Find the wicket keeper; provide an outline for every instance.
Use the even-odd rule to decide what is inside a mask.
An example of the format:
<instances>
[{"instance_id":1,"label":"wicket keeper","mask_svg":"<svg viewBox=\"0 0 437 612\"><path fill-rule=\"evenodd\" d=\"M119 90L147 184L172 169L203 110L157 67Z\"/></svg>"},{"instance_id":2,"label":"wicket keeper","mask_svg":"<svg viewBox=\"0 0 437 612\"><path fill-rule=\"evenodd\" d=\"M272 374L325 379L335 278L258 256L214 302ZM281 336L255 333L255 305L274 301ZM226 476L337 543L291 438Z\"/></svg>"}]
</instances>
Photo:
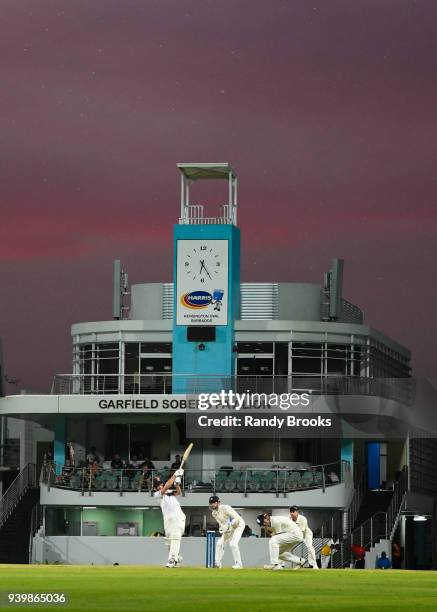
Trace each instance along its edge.
<instances>
[{"instance_id":1,"label":"wicket keeper","mask_svg":"<svg viewBox=\"0 0 437 612\"><path fill-rule=\"evenodd\" d=\"M242 517L229 505L221 504L219 497L214 495L209 498L209 506L212 511L212 515L219 525L219 529L221 536L216 543L215 560L215 567L221 568L224 551L224 546L227 542L231 550L234 562L233 569L240 569L243 567L239 547L239 542L245 527L245 523Z\"/></svg>"}]
</instances>

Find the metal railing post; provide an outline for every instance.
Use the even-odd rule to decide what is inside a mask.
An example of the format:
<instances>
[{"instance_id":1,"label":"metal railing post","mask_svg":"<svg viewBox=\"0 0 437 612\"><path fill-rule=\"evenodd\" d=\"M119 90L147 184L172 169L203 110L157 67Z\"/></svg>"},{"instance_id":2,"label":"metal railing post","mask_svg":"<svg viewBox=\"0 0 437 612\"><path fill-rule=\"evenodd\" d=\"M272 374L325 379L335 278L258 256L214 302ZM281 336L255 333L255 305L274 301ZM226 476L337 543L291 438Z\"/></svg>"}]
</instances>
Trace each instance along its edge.
<instances>
[{"instance_id":1,"label":"metal railing post","mask_svg":"<svg viewBox=\"0 0 437 612\"><path fill-rule=\"evenodd\" d=\"M154 475L155 471L156 470L152 470L151 473L151 482L152 484L150 490L150 494L152 498L154 495L153 484L155 477Z\"/></svg>"},{"instance_id":2,"label":"metal railing post","mask_svg":"<svg viewBox=\"0 0 437 612\"><path fill-rule=\"evenodd\" d=\"M92 486L92 476L91 467L89 467L89 471L88 486L88 495L91 496L92 494L92 490L91 492Z\"/></svg>"},{"instance_id":3,"label":"metal railing post","mask_svg":"<svg viewBox=\"0 0 437 612\"><path fill-rule=\"evenodd\" d=\"M123 496L123 472L124 472L123 468L119 471L121 472L119 478L119 491L120 497Z\"/></svg>"}]
</instances>

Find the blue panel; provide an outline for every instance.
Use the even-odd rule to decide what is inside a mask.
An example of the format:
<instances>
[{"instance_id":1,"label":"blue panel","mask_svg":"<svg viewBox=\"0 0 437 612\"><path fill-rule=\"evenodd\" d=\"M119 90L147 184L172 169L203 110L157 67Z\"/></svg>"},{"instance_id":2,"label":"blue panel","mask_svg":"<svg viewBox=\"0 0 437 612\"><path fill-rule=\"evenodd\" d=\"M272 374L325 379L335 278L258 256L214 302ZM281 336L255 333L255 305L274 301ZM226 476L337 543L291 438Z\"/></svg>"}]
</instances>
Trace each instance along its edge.
<instances>
[{"instance_id":1,"label":"blue panel","mask_svg":"<svg viewBox=\"0 0 437 612\"><path fill-rule=\"evenodd\" d=\"M352 474L353 474L353 457L354 445L353 440L349 439L341 439L341 460L349 462L349 467ZM344 477L344 473L342 473L342 481ZM342 463L342 472L344 467Z\"/></svg>"},{"instance_id":2,"label":"blue panel","mask_svg":"<svg viewBox=\"0 0 437 612\"><path fill-rule=\"evenodd\" d=\"M63 466L65 462L66 433L66 415L57 415L56 418L54 438L54 461L56 465L56 472L58 475L61 471L61 466Z\"/></svg>"},{"instance_id":3,"label":"blue panel","mask_svg":"<svg viewBox=\"0 0 437 612\"><path fill-rule=\"evenodd\" d=\"M173 327L173 393L188 393L193 390L192 381L198 389L199 380L194 381L195 376L201 376L205 386L204 391L208 392L219 391L230 386L235 367L234 338L234 320L239 318L240 304L240 230L232 225L175 225L174 230L174 283L176 288L177 252L177 240L184 239L226 239L229 243L228 261L229 265L229 276L228 325L216 327L216 342L203 342L205 350L199 351L199 342L187 342L187 326L176 325L176 290L175 295Z\"/></svg>"},{"instance_id":4,"label":"blue panel","mask_svg":"<svg viewBox=\"0 0 437 612\"><path fill-rule=\"evenodd\" d=\"M381 484L380 479L380 442L368 442L367 445L367 464L368 486L369 489L379 489Z\"/></svg>"}]
</instances>

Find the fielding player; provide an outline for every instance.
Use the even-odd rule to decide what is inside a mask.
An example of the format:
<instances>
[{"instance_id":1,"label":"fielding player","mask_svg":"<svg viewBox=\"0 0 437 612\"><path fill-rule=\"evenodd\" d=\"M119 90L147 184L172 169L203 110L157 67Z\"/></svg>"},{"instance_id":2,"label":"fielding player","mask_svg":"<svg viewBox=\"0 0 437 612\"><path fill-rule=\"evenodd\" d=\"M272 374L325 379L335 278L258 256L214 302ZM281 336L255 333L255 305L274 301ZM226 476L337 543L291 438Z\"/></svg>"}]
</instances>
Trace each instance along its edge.
<instances>
[{"instance_id":1,"label":"fielding player","mask_svg":"<svg viewBox=\"0 0 437 612\"><path fill-rule=\"evenodd\" d=\"M181 562L183 558L179 555L181 539L185 530L185 522L186 518L177 499L182 493L180 486L181 478L183 475L183 470L178 468L165 484L158 479L154 480L154 496L160 499L160 503L163 515L165 534L169 548L169 552L168 561L165 567L172 568L177 567ZM175 484L175 489L171 490L172 485Z\"/></svg>"},{"instance_id":2,"label":"fielding player","mask_svg":"<svg viewBox=\"0 0 437 612\"><path fill-rule=\"evenodd\" d=\"M215 555L215 566L221 568L224 551L224 544L228 543L230 547L234 561L233 569L240 569L243 567L240 553L238 545L245 527L245 523L242 517L229 505L221 504L218 496L214 495L209 498L209 504L212 511L212 515L219 525L219 529L221 536L217 541Z\"/></svg>"},{"instance_id":3,"label":"fielding player","mask_svg":"<svg viewBox=\"0 0 437 612\"><path fill-rule=\"evenodd\" d=\"M291 519L296 523L301 530L303 534L303 541L307 548L308 554L308 562L310 566L314 569L319 569L317 565L315 550L313 544L313 531L309 528L307 519L302 515L299 512L298 508L295 506L291 506L289 510Z\"/></svg>"},{"instance_id":4,"label":"fielding player","mask_svg":"<svg viewBox=\"0 0 437 612\"><path fill-rule=\"evenodd\" d=\"M270 513L259 514L256 520L259 525L269 528L272 535L269 542L270 564L264 566L265 569L280 570L284 569L280 560L292 562L297 565L292 569L298 569L306 563L306 560L291 553L292 550L299 544L303 542L303 533L296 523L290 517L284 516L271 516Z\"/></svg>"}]
</instances>

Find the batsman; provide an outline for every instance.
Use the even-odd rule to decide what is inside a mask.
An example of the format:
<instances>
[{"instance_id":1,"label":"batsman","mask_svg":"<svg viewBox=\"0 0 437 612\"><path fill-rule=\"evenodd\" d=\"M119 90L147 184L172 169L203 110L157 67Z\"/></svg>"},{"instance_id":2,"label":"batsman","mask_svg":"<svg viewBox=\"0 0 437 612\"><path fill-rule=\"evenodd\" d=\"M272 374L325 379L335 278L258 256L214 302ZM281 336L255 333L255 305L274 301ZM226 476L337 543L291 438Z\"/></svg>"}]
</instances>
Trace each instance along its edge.
<instances>
[{"instance_id":1,"label":"batsman","mask_svg":"<svg viewBox=\"0 0 437 612\"><path fill-rule=\"evenodd\" d=\"M183 467L193 447L192 442L184 453L180 467L167 481L165 484L157 478L154 480L154 496L160 499L160 503L163 516L165 534L169 548L169 552L168 561L165 567L172 568L178 567L182 561L180 554L181 539L184 533L186 517L177 498L182 494L181 484L184 473Z\"/></svg>"},{"instance_id":2,"label":"batsman","mask_svg":"<svg viewBox=\"0 0 437 612\"><path fill-rule=\"evenodd\" d=\"M227 542L231 550L234 562L233 569L241 569L243 568L239 546L239 542L245 527L245 523L242 517L229 505L221 504L219 497L213 494L209 499L209 504L212 511L212 515L219 525L219 529L221 536L217 541L215 555L215 567L221 568L222 564L222 560L224 553L224 546Z\"/></svg>"}]
</instances>

